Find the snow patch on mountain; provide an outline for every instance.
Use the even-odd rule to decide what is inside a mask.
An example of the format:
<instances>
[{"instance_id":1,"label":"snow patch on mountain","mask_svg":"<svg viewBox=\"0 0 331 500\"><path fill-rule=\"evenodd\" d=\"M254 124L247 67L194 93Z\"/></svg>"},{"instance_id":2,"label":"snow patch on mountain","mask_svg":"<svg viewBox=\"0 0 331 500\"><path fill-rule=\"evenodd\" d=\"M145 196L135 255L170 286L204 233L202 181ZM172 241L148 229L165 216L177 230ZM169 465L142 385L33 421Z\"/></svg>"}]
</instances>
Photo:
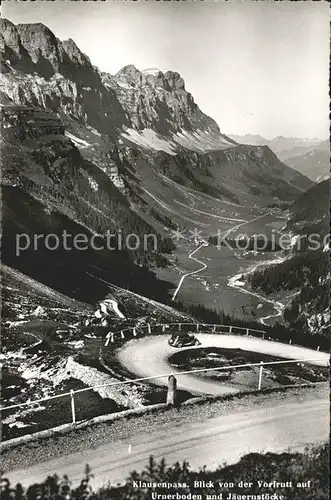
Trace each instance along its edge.
<instances>
[{"instance_id":1,"label":"snow patch on mountain","mask_svg":"<svg viewBox=\"0 0 331 500\"><path fill-rule=\"evenodd\" d=\"M163 151L171 155L175 155L183 148L190 151L204 153L213 151L226 149L233 146L233 144L220 134L218 136L207 131L202 131L198 129L194 132L190 132L186 130L173 134L170 138L162 135L148 128L139 131L130 128L121 133L122 137L138 145L151 150Z\"/></svg>"},{"instance_id":2,"label":"snow patch on mountain","mask_svg":"<svg viewBox=\"0 0 331 500\"><path fill-rule=\"evenodd\" d=\"M67 131L65 131L65 135L79 148L81 148L90 147L91 145L86 141L77 137L71 133Z\"/></svg>"},{"instance_id":3,"label":"snow patch on mountain","mask_svg":"<svg viewBox=\"0 0 331 500\"><path fill-rule=\"evenodd\" d=\"M167 140L161 137L161 136L151 129L147 128L139 131L132 129L126 129L125 132L122 132L122 137L140 146L150 149L158 151L163 151L171 155L176 155L176 146L171 140Z\"/></svg>"},{"instance_id":4,"label":"snow patch on mountain","mask_svg":"<svg viewBox=\"0 0 331 500\"><path fill-rule=\"evenodd\" d=\"M162 71L160 69L156 68L147 68L142 71L143 74L148 74L156 76L160 73L162 73Z\"/></svg>"},{"instance_id":5,"label":"snow patch on mountain","mask_svg":"<svg viewBox=\"0 0 331 500\"><path fill-rule=\"evenodd\" d=\"M88 175L88 180L91 187L94 191L98 191L98 184L94 179L93 177L89 176Z\"/></svg>"},{"instance_id":6,"label":"snow patch on mountain","mask_svg":"<svg viewBox=\"0 0 331 500\"><path fill-rule=\"evenodd\" d=\"M209 131L201 131L198 128L196 132L189 132L184 130L181 132L177 132L177 134L172 137L172 140L182 147L189 150L196 152L200 152L204 153L210 151L220 150L229 148L230 147L234 147L232 143L220 134L218 135L213 134Z\"/></svg>"}]
</instances>

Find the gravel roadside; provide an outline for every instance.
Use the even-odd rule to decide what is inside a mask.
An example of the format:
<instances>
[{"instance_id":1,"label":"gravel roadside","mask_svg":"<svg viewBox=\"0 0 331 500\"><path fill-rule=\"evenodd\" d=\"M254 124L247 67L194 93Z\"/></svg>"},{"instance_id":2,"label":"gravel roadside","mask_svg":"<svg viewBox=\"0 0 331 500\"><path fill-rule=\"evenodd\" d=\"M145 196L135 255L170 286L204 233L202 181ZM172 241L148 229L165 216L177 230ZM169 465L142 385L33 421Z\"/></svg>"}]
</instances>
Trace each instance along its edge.
<instances>
[{"instance_id":1,"label":"gravel roadside","mask_svg":"<svg viewBox=\"0 0 331 500\"><path fill-rule=\"evenodd\" d=\"M129 438L131 436L144 433L150 433L156 430L170 430L175 426L184 425L188 422L200 422L218 416L241 412L262 406L270 407L276 403L287 402L301 402L325 398L329 392L328 384L318 384L310 387L293 387L248 394L236 394L223 397L205 399L200 397L194 404L185 404L177 408L171 408L157 412L94 425L84 429L72 431L64 435L54 436L50 438L33 442L3 451L1 458L1 470L6 471L20 469L58 457L76 452L86 451L88 463L88 451L110 441L116 441Z\"/></svg>"}]
</instances>

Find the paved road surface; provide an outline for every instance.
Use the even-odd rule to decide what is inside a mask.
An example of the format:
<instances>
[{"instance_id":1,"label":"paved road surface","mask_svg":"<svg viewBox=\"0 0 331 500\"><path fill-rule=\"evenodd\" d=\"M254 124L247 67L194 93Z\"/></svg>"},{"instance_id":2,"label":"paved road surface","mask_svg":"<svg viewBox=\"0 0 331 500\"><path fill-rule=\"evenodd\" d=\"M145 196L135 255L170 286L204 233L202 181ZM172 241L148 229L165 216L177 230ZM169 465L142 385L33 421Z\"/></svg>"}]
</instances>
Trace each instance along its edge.
<instances>
[{"instance_id":1,"label":"paved road surface","mask_svg":"<svg viewBox=\"0 0 331 500\"><path fill-rule=\"evenodd\" d=\"M158 459L164 456L169 464L178 461L188 460L192 467L198 468L204 465L214 468L223 462L234 463L243 455L250 452L271 451L275 452L284 451L289 447L293 450L302 449L305 445L328 440L329 424L329 410L327 393L324 398L312 396L309 400L293 403L286 403L279 401L273 406L260 406L250 410L208 419L202 422L184 423L170 430L160 427L158 431L150 432L146 431L127 440L114 440L97 448L65 456L22 470L5 473L13 483L20 482L24 485L43 480L48 475L56 472L61 476L67 473L75 485L81 478L85 463L89 463L95 476L93 486L99 486L108 482L123 482L128 476L129 472L135 469L140 471L146 465L148 456L152 454Z\"/></svg>"},{"instance_id":2,"label":"paved road surface","mask_svg":"<svg viewBox=\"0 0 331 500\"><path fill-rule=\"evenodd\" d=\"M179 350L168 345L169 334L142 338L127 342L118 353L119 361L127 368L138 377L147 377L171 372L176 375L178 382L178 388L197 394L221 394L233 392L238 392L239 388L211 380L204 380L193 375L180 375L180 371L170 366L167 360L169 356ZM234 336L215 334L197 334L197 338L201 341L202 346L210 346L226 348L237 348L292 359L305 359L318 358L313 364L324 366L328 364L329 358L328 354L300 347L243 336ZM168 385L167 377L153 379L153 383L160 385Z\"/></svg>"}]
</instances>

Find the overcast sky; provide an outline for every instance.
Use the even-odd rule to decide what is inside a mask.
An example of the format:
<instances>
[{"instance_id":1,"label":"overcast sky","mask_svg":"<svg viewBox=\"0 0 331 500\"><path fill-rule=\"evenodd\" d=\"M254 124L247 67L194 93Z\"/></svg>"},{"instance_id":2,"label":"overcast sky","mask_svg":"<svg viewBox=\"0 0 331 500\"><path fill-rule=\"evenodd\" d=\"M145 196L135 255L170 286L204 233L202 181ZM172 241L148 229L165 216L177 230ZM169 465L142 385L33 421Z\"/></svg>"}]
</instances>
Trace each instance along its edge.
<instances>
[{"instance_id":1,"label":"overcast sky","mask_svg":"<svg viewBox=\"0 0 331 500\"><path fill-rule=\"evenodd\" d=\"M318 137L324 140L328 135L329 5L325 2L259 2L234 0L230 2L215 1L207 2L126 2L122 1L92 2L58 0L54 2L47 1L7 2L2 3L2 15L15 23L43 22L61 39L72 38L99 69L115 74L123 65L134 64L139 70L154 67L164 70L171 69L180 73L186 82L186 87L202 110L217 121L223 133L231 134L257 133L269 138L279 135L298 137Z\"/></svg>"}]
</instances>

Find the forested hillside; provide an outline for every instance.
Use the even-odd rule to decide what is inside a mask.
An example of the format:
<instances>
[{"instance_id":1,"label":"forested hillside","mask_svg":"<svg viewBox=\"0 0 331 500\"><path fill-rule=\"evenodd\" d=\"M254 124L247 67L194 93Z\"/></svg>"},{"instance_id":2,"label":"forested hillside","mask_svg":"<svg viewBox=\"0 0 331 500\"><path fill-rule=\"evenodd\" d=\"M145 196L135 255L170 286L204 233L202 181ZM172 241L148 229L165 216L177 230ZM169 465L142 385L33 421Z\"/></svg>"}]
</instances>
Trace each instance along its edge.
<instances>
[{"instance_id":1,"label":"forested hillside","mask_svg":"<svg viewBox=\"0 0 331 500\"><path fill-rule=\"evenodd\" d=\"M286 257L284 261L278 264L256 271L248 276L249 283L254 290L260 290L268 294L284 290L297 292L284 312L284 319L291 327L316 333L321 333L326 336L329 334L330 324L329 306L330 300L330 276L329 213L327 207L329 207L329 181L324 181L313 187L296 200L290 208L290 217L285 230L290 233L293 239L293 245L290 253L286 252Z\"/></svg>"}]
</instances>

